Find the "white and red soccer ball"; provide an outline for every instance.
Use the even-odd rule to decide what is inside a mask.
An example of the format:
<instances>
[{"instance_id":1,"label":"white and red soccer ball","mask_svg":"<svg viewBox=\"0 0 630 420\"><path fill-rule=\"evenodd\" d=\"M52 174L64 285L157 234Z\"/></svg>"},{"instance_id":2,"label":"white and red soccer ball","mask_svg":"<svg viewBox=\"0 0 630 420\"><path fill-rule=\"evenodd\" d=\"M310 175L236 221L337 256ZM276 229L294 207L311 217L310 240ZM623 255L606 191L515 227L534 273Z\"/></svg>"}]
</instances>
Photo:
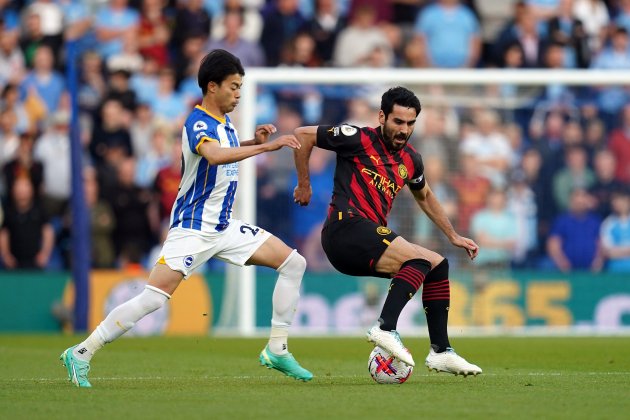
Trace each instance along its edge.
<instances>
[{"instance_id":1,"label":"white and red soccer ball","mask_svg":"<svg viewBox=\"0 0 630 420\"><path fill-rule=\"evenodd\" d=\"M406 364L393 356L388 352L376 345L369 356L368 365L368 369L372 378L378 383L383 384L402 384L410 377L413 371L413 367Z\"/></svg>"}]
</instances>

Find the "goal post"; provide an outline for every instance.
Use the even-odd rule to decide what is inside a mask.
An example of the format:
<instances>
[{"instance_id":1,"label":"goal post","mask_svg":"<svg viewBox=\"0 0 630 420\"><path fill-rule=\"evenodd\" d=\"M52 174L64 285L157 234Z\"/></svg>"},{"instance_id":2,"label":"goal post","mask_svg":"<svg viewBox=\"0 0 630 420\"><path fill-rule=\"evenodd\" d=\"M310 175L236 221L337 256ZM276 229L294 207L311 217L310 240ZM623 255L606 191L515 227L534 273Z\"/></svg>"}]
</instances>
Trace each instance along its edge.
<instances>
[{"instance_id":1,"label":"goal post","mask_svg":"<svg viewBox=\"0 0 630 420\"><path fill-rule=\"evenodd\" d=\"M478 70L414 69L343 69L252 68L247 69L242 90L237 124L241 138L251 138L255 131L257 91L261 85L328 85L383 86L410 85L417 86L483 86L508 84L519 86L541 86L559 84L570 86L630 86L630 73L626 71L584 70L502 70L498 69ZM255 333L256 295L255 269L251 266L243 268L228 266L226 288L232 298L229 306L233 312L230 318L235 322L231 322L231 328L236 324L239 335L249 336ZM247 159L240 164L239 197L236 201L236 216L252 223L256 222L256 164L254 159Z\"/></svg>"}]
</instances>

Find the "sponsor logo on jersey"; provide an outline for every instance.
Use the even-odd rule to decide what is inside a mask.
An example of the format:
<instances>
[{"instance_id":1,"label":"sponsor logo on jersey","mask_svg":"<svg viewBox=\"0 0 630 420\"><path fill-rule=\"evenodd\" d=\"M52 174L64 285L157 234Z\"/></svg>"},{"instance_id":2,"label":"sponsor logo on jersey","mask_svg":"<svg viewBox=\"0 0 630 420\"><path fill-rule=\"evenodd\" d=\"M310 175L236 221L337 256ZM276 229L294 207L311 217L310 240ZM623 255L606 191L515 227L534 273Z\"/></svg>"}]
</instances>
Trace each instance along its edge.
<instances>
[{"instance_id":1,"label":"sponsor logo on jersey","mask_svg":"<svg viewBox=\"0 0 630 420\"><path fill-rule=\"evenodd\" d=\"M400 164L398 167L398 172L399 176L403 179L406 179L408 175L408 171L405 165L404 164Z\"/></svg>"},{"instance_id":2,"label":"sponsor logo on jersey","mask_svg":"<svg viewBox=\"0 0 630 420\"><path fill-rule=\"evenodd\" d=\"M370 159L374 161L377 166L380 162L380 157L374 156L375 155L370 155Z\"/></svg>"},{"instance_id":3,"label":"sponsor logo on jersey","mask_svg":"<svg viewBox=\"0 0 630 420\"><path fill-rule=\"evenodd\" d=\"M199 131L204 130L208 128L208 126L205 122L201 121L198 121L194 123L193 128L194 131Z\"/></svg>"},{"instance_id":4,"label":"sponsor logo on jersey","mask_svg":"<svg viewBox=\"0 0 630 420\"><path fill-rule=\"evenodd\" d=\"M192 266L194 259L194 257L190 255L189 255L185 257L184 256L183 262L185 267L188 268Z\"/></svg>"},{"instance_id":5,"label":"sponsor logo on jersey","mask_svg":"<svg viewBox=\"0 0 630 420\"><path fill-rule=\"evenodd\" d=\"M356 134L357 132L357 128L349 125L342 125L341 128L341 133L345 136L352 136Z\"/></svg>"},{"instance_id":6,"label":"sponsor logo on jersey","mask_svg":"<svg viewBox=\"0 0 630 420\"><path fill-rule=\"evenodd\" d=\"M332 133L333 136L338 136L340 128L338 127L331 127L331 128L327 130L327 132Z\"/></svg>"},{"instance_id":7,"label":"sponsor logo on jersey","mask_svg":"<svg viewBox=\"0 0 630 420\"><path fill-rule=\"evenodd\" d=\"M391 234L392 230L384 226L378 226L376 230L379 235L383 235L383 236Z\"/></svg>"},{"instance_id":8,"label":"sponsor logo on jersey","mask_svg":"<svg viewBox=\"0 0 630 420\"><path fill-rule=\"evenodd\" d=\"M373 186L377 189L383 192L393 199L399 191L401 187L391 180L382 176L382 175L375 171L367 168L362 168L361 173L366 175L369 179L369 185Z\"/></svg>"}]
</instances>

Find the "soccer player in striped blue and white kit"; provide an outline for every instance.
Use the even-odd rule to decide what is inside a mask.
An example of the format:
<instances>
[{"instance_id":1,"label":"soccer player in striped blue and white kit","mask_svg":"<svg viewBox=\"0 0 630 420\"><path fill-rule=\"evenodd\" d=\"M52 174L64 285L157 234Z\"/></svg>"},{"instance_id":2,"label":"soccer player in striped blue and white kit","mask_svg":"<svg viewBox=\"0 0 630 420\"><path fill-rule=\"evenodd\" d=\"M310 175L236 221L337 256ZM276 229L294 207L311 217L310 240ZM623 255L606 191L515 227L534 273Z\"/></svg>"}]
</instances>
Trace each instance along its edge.
<instances>
[{"instance_id":1,"label":"soccer player in striped blue and white kit","mask_svg":"<svg viewBox=\"0 0 630 420\"><path fill-rule=\"evenodd\" d=\"M300 286L307 262L297 251L290 248L278 238L261 228L232 218L231 214L238 181L238 162L261 153L274 151L284 147L299 148L300 144L293 135L281 136L270 142L269 136L277 130L270 124L257 126L254 140L240 142L228 115L238 104L244 71L239 59L227 51L214 49L202 60L197 79L203 94L202 104L194 109L186 120L182 133L183 173L179 193L172 211L170 229L162 249L161 255L149 277L148 285L139 295L112 310L86 340L64 351L60 357L68 371L69 380L79 387L91 387L87 375L90 368L90 361L95 352L133 327L138 320L161 307L171 296L182 280L188 277L194 269L214 257L236 265L259 265L274 268L279 274L272 299L273 303L272 327L269 342L259 356L260 363L299 380L308 381L314 375L299 365L287 348L288 331L298 302Z\"/></svg>"}]
</instances>

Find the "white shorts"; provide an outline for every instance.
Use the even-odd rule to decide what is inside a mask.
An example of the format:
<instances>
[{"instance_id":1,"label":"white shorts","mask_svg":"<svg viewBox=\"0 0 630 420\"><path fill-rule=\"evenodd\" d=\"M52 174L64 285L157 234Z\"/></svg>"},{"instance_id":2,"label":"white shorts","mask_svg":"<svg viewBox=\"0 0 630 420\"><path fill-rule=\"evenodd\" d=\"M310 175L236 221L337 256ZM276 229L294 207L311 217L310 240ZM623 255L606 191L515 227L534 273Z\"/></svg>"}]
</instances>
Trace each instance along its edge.
<instances>
[{"instance_id":1,"label":"white shorts","mask_svg":"<svg viewBox=\"0 0 630 420\"><path fill-rule=\"evenodd\" d=\"M235 265L243 266L255 252L271 235L268 231L253 225L248 224L236 219L232 219L228 227L221 232L207 232L177 227L169 231L162 248L158 262L165 264L171 269L182 273L186 278L197 268L213 257Z\"/></svg>"}]
</instances>

